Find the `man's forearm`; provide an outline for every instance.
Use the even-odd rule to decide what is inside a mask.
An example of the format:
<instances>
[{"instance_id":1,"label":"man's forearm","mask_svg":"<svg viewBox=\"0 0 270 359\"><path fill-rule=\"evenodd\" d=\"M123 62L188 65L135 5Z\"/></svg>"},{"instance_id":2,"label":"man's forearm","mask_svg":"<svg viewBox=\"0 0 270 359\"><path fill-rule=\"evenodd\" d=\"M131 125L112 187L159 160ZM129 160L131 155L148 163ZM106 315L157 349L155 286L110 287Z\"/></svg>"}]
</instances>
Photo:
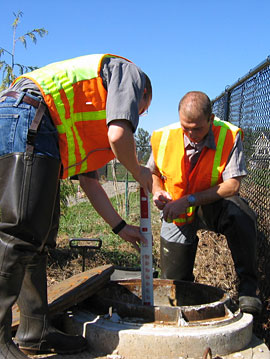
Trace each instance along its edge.
<instances>
[{"instance_id":1,"label":"man's forearm","mask_svg":"<svg viewBox=\"0 0 270 359\"><path fill-rule=\"evenodd\" d=\"M108 132L108 136L111 148L116 157L132 174L136 176L140 169L140 166L136 154L136 150L135 143L132 131L129 124L127 120L116 120L110 124Z\"/></svg>"},{"instance_id":2,"label":"man's forearm","mask_svg":"<svg viewBox=\"0 0 270 359\"><path fill-rule=\"evenodd\" d=\"M135 180L139 182L145 193L152 191L152 178L151 173L149 169L139 164L136 153L136 148L134 138L128 121L124 120L114 120L109 126L108 136L111 147L114 153L117 158L133 176Z\"/></svg>"},{"instance_id":3,"label":"man's forearm","mask_svg":"<svg viewBox=\"0 0 270 359\"><path fill-rule=\"evenodd\" d=\"M240 187L241 181L241 177L236 177L238 178L231 178L220 184L201 192L194 193L194 195L196 199L195 205L197 206L209 204L214 202L220 199L232 196L238 194Z\"/></svg>"},{"instance_id":4,"label":"man's forearm","mask_svg":"<svg viewBox=\"0 0 270 359\"><path fill-rule=\"evenodd\" d=\"M193 193L195 200L194 206L197 206L209 204L215 202L220 199L235 195L238 193L240 185L240 178L233 178L235 179L230 179L216 186L210 188L204 191L198 192ZM166 203L163 210L163 214L165 221L174 219L178 217L181 213L185 213L186 209L191 206L188 200L188 194L179 199Z\"/></svg>"}]
</instances>

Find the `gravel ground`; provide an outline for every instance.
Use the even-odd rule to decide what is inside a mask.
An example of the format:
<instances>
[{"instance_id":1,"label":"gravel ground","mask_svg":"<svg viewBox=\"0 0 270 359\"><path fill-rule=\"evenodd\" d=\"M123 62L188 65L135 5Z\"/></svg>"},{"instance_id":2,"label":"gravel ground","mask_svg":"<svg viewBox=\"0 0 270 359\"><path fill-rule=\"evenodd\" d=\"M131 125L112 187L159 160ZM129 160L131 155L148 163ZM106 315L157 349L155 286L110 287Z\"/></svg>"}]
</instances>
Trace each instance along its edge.
<instances>
[{"instance_id":1,"label":"gravel ground","mask_svg":"<svg viewBox=\"0 0 270 359\"><path fill-rule=\"evenodd\" d=\"M36 359L117 359L117 356L113 355L103 356L99 356L99 354L95 354L88 351L84 351L84 352L76 354L63 355L59 354L50 354L28 356L31 358Z\"/></svg>"},{"instance_id":2,"label":"gravel ground","mask_svg":"<svg viewBox=\"0 0 270 359\"><path fill-rule=\"evenodd\" d=\"M213 359L269 359L269 351L264 343L260 340L254 336L253 337L249 347L239 352L233 353L229 355L219 356L220 355L214 356L213 355ZM77 354L63 355L52 354L48 355L38 355L32 356L29 358L38 359L129 359L117 354L117 350L114 354L109 354L105 356L99 356L99 354L92 353L87 351ZM212 356L207 356L207 359L212 358ZM183 357L179 356L179 358L186 359Z\"/></svg>"}]
</instances>

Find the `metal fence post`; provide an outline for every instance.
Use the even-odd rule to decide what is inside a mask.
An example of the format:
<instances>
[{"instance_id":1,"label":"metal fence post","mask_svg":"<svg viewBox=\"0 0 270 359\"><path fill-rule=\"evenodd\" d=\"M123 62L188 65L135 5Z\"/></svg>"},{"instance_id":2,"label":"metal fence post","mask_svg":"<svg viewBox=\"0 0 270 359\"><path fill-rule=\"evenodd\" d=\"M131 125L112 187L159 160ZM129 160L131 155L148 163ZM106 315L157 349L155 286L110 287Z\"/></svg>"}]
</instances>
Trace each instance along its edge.
<instances>
[{"instance_id":1,"label":"metal fence post","mask_svg":"<svg viewBox=\"0 0 270 359\"><path fill-rule=\"evenodd\" d=\"M129 185L128 176L128 171L126 171L126 175L125 188L125 210L126 218L128 217L129 213L129 207L128 192L128 183Z\"/></svg>"},{"instance_id":2,"label":"metal fence post","mask_svg":"<svg viewBox=\"0 0 270 359\"><path fill-rule=\"evenodd\" d=\"M228 121L229 117L230 101L230 91L228 91L226 90L224 97L224 121Z\"/></svg>"}]
</instances>

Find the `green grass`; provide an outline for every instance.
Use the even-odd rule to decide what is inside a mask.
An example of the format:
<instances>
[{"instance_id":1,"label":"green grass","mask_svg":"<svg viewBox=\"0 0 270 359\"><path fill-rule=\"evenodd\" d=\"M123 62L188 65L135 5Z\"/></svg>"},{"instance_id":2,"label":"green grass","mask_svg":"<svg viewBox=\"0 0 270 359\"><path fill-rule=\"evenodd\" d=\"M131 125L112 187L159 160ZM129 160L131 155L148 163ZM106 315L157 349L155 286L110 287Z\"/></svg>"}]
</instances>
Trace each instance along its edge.
<instances>
[{"instance_id":1,"label":"green grass","mask_svg":"<svg viewBox=\"0 0 270 359\"><path fill-rule=\"evenodd\" d=\"M140 255L129 243L124 241L112 232L110 226L105 223L92 206L89 201L86 201L66 208L62 214L60 220L60 225L58 235L58 248L67 249L68 245L68 238L98 238L102 240L102 246L100 250L96 252L89 250L87 256L91 260L95 259L93 265L112 264L117 266L132 267L140 267ZM129 193L129 214L127 219L125 216L125 195L120 195L111 199L112 204L119 214L130 224L140 226L140 206L139 191ZM154 210L154 216L158 216L158 212ZM156 221L159 227L160 222Z\"/></svg>"},{"instance_id":2,"label":"green grass","mask_svg":"<svg viewBox=\"0 0 270 359\"><path fill-rule=\"evenodd\" d=\"M99 215L92 206L89 201L85 200L87 201L65 208L60 219L59 235L61 236L64 235L76 237L82 237L90 233L95 233L97 234L107 232L110 228ZM139 202L139 195L136 191L136 193L129 193L129 210L131 214L128 219L130 224L139 225L139 221L138 223L140 213ZM119 195L118 198L115 197L111 199L111 203L112 203L114 207L121 216L125 217L125 200L124 195Z\"/></svg>"}]
</instances>

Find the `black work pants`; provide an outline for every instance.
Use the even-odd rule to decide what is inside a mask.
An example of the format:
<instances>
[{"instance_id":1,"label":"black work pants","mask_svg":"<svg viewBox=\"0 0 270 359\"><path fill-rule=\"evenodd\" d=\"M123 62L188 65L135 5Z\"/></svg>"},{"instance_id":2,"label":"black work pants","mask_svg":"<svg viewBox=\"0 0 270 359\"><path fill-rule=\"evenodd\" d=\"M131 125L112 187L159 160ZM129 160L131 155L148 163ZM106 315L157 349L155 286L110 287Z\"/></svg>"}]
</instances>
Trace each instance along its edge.
<instances>
[{"instance_id":1,"label":"black work pants","mask_svg":"<svg viewBox=\"0 0 270 359\"><path fill-rule=\"evenodd\" d=\"M257 254L257 231L256 216L245 200L238 196L233 196L198 208L194 222L193 223L178 227L174 224L163 222L161 233L162 242L169 242L174 243L174 253L179 252L179 258L181 257L180 252L183 251L183 246L189 246L196 243L197 239L196 232L200 229L207 229L225 235L232 254L236 272L240 280L239 291L239 295L255 295L257 287L257 266L256 262ZM180 276L175 273L176 278Z\"/></svg>"}]
</instances>

